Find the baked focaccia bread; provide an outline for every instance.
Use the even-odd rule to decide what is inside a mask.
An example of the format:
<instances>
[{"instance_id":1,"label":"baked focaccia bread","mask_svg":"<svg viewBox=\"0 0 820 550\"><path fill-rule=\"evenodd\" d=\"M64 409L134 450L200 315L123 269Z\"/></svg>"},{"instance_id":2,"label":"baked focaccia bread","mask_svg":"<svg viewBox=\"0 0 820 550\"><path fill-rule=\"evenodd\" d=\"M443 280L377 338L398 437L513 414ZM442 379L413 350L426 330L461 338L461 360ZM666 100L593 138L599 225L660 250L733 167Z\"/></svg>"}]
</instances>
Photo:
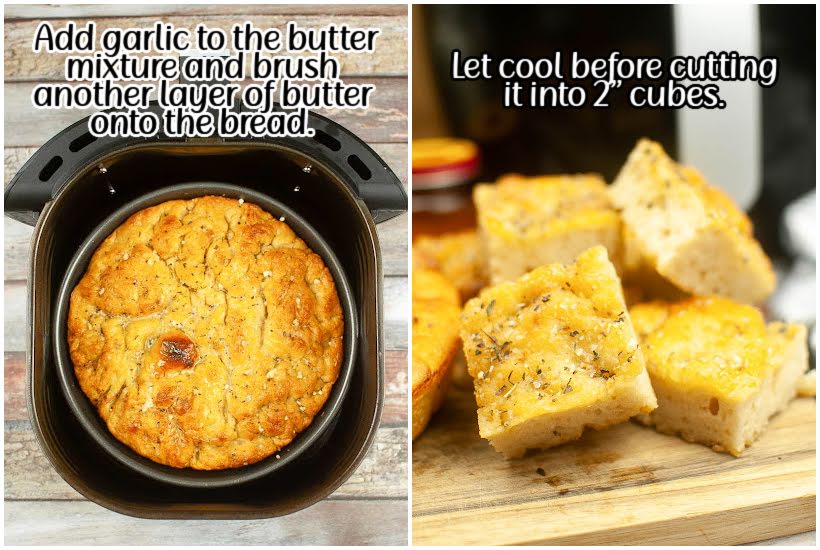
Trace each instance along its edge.
<instances>
[{"instance_id":1,"label":"baked focaccia bread","mask_svg":"<svg viewBox=\"0 0 820 550\"><path fill-rule=\"evenodd\" d=\"M631 417L655 409L656 401L624 300L619 279L602 245L580 253L573 265L552 264L535 269L513 282L506 282L486 289L466 304L463 312L461 333L468 370L474 381L480 435L508 458L520 457L530 448L546 448L579 438L586 427L601 429L627 420Z\"/></svg>"},{"instance_id":2,"label":"baked focaccia bread","mask_svg":"<svg viewBox=\"0 0 820 550\"><path fill-rule=\"evenodd\" d=\"M631 309L633 322L641 342L652 384L658 399L658 408L649 414L638 417L645 424L655 426L661 433L678 434L687 441L701 443L716 450L738 456L760 436L772 415L784 409L797 392L797 386L808 365L805 327L797 324L765 323L760 310L719 297L707 298L697 297L674 303L658 302L637 305Z\"/></svg>"},{"instance_id":3,"label":"baked focaccia bread","mask_svg":"<svg viewBox=\"0 0 820 550\"><path fill-rule=\"evenodd\" d=\"M535 177L529 178L513 175L503 177L495 184L479 184L474 188L473 197L476 208L479 233L487 260L490 282L494 284L515 279L534 268L551 263L571 263L579 253L595 245L603 245L617 264L620 254L620 220L608 196L606 183L598 175L584 174Z\"/></svg>"},{"instance_id":4,"label":"baked focaccia bread","mask_svg":"<svg viewBox=\"0 0 820 550\"><path fill-rule=\"evenodd\" d=\"M650 274L654 272L687 293L695 295L720 295L745 303L760 304L774 291L775 277L769 260L753 236L751 222L725 194L708 184L696 170L678 164L667 156L659 144L643 138L634 148L610 189L613 204L620 210L625 228L628 280L634 270L641 269Z\"/></svg>"},{"instance_id":5,"label":"baked focaccia bread","mask_svg":"<svg viewBox=\"0 0 820 550\"><path fill-rule=\"evenodd\" d=\"M252 203L208 195L190 200L173 200L137 212L105 239L93 256L86 272L72 292L68 317L68 343L78 382L116 438L150 460L170 466L209 470L239 467L258 461L278 451L309 426L326 401L337 378L343 354L343 314L332 275L321 259L285 224Z\"/></svg>"},{"instance_id":6,"label":"baked focaccia bread","mask_svg":"<svg viewBox=\"0 0 820 550\"><path fill-rule=\"evenodd\" d=\"M460 310L460 300L457 289L438 272L424 269L413 269L412 276L412 433L413 440L423 432L434 412L440 407L449 386L451 364L459 345L458 330L458 321Z\"/></svg>"},{"instance_id":7,"label":"baked focaccia bread","mask_svg":"<svg viewBox=\"0 0 820 550\"><path fill-rule=\"evenodd\" d=\"M462 300L466 300L472 297L487 284L483 252L476 231L470 230L434 236L420 236L413 244L413 260L414 268L424 268L438 271L457 288Z\"/></svg>"}]
</instances>

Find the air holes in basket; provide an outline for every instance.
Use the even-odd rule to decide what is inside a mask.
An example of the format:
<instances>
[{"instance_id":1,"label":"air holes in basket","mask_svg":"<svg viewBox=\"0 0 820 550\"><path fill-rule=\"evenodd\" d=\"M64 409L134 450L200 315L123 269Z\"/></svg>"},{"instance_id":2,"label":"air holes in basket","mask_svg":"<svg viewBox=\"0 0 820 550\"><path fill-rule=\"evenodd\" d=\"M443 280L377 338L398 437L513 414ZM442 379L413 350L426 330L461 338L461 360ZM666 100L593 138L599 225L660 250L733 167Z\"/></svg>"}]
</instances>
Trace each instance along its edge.
<instances>
[{"instance_id":1,"label":"air holes in basket","mask_svg":"<svg viewBox=\"0 0 820 550\"><path fill-rule=\"evenodd\" d=\"M49 180L51 177L63 163L63 159L59 156L55 156L42 168L39 174L39 179L44 182Z\"/></svg>"},{"instance_id":2,"label":"air holes in basket","mask_svg":"<svg viewBox=\"0 0 820 550\"><path fill-rule=\"evenodd\" d=\"M86 132L72 141L69 145L69 150L72 152L77 152L81 150L90 144L97 140L97 137L88 132Z\"/></svg>"},{"instance_id":3,"label":"air holes in basket","mask_svg":"<svg viewBox=\"0 0 820 550\"><path fill-rule=\"evenodd\" d=\"M363 180L369 180L371 177L371 172L361 159L355 155L350 155L347 160L349 165L352 167Z\"/></svg>"},{"instance_id":4,"label":"air holes in basket","mask_svg":"<svg viewBox=\"0 0 820 550\"><path fill-rule=\"evenodd\" d=\"M326 133L320 130L315 129L314 139L326 147L334 151L339 151L341 148L341 144L338 140Z\"/></svg>"}]
</instances>

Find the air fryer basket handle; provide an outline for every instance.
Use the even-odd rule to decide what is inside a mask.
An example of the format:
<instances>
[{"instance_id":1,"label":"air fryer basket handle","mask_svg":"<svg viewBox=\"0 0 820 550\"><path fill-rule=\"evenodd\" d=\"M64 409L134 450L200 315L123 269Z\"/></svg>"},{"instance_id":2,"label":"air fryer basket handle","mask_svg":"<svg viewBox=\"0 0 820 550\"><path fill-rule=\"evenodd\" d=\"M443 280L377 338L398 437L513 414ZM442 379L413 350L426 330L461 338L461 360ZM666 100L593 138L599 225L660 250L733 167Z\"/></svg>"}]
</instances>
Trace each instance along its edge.
<instances>
[{"instance_id":1,"label":"air fryer basket handle","mask_svg":"<svg viewBox=\"0 0 820 550\"><path fill-rule=\"evenodd\" d=\"M149 138L95 138L88 132L88 118L84 118L60 132L39 149L34 154L17 173L6 188L4 193L6 215L33 226L45 204L52 200L64 183L88 165L90 161L127 146L157 141L166 142L187 141L183 138L169 138L162 134ZM309 125L317 133L311 138L271 138L252 140L292 147L320 160L336 173L367 206L376 223L390 219L407 210L407 194L400 180L378 155L358 137L340 125L322 116L310 112ZM218 143L248 143L243 138L212 138ZM159 106L153 105L151 110L161 115Z\"/></svg>"},{"instance_id":2,"label":"air fryer basket handle","mask_svg":"<svg viewBox=\"0 0 820 550\"><path fill-rule=\"evenodd\" d=\"M80 170L88 166L89 160L130 145L166 139L162 135L150 138L120 137L93 137L88 129L88 117L80 120L58 133L36 151L18 171L6 187L4 194L4 205L6 216L34 226L40 213L48 202L52 200L64 183ZM161 115L161 109L156 105L152 105L151 111Z\"/></svg>"},{"instance_id":3,"label":"air fryer basket handle","mask_svg":"<svg viewBox=\"0 0 820 550\"><path fill-rule=\"evenodd\" d=\"M309 126L316 132L313 138L300 138L300 141L308 141L313 149L313 155L317 154L316 146L318 142L323 160L337 173L345 174L348 185L352 186L354 191L367 206L376 223L388 220L406 211L408 207L408 200L406 191L400 180L382 158L357 136L342 126L320 115L310 113Z\"/></svg>"}]
</instances>

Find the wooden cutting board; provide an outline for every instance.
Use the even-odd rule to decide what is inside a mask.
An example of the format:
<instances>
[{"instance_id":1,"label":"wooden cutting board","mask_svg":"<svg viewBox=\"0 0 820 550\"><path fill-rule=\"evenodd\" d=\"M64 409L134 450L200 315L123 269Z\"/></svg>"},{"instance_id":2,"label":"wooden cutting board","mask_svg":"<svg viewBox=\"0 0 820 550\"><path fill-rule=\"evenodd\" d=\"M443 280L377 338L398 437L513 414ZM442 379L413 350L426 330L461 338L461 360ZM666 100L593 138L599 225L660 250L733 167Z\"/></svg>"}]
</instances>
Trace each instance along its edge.
<instances>
[{"instance_id":1,"label":"wooden cutting board","mask_svg":"<svg viewBox=\"0 0 820 550\"><path fill-rule=\"evenodd\" d=\"M740 458L716 453L705 447L660 434L630 422L599 432L587 432L580 441L549 450L528 453L522 460L506 461L478 436L475 405L471 390L456 386L425 432L413 443L412 536L414 545L587 544L689 544L716 545L744 543L815 530L816 501L815 398L798 398L782 413L773 418L765 434Z\"/></svg>"}]
</instances>

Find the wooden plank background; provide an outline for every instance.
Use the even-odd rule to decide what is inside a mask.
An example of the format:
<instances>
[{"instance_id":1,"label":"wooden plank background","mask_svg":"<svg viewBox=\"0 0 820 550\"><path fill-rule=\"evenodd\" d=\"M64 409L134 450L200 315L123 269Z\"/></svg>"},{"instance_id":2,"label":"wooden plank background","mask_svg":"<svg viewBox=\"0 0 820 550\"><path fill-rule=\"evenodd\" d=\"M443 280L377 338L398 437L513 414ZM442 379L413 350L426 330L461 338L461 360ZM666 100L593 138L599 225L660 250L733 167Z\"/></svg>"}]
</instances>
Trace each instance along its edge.
<instances>
[{"instance_id":1,"label":"wooden plank background","mask_svg":"<svg viewBox=\"0 0 820 550\"><path fill-rule=\"evenodd\" d=\"M231 544L366 545L407 543L407 310L408 300L407 263L407 214L378 225L385 274L384 299L387 374L385 412L373 447L355 474L326 501L287 517L268 520L228 521L171 521L143 520L122 516L84 500L50 466L37 445L27 417L25 395L26 280L30 261L29 245L33 228L4 218L4 315L4 371L5 543L10 544L152 544ZM29 93L37 83L62 80L60 56L35 56L31 51L32 32L42 19L60 27L69 17L81 25L92 17L100 28L150 25L159 17L181 27L203 22L212 27L229 28L234 22L248 20L257 25L282 27L291 19L306 27L320 27L332 22L383 29L375 53L341 56L343 77L351 81L375 83L376 87L372 108L361 112L324 112L365 139L407 184L407 10L405 6L324 5L320 6L219 5L18 5L5 7L4 35L5 119L4 179L6 183L41 144L66 126L88 113L77 111L37 111L30 106Z\"/></svg>"}]
</instances>

